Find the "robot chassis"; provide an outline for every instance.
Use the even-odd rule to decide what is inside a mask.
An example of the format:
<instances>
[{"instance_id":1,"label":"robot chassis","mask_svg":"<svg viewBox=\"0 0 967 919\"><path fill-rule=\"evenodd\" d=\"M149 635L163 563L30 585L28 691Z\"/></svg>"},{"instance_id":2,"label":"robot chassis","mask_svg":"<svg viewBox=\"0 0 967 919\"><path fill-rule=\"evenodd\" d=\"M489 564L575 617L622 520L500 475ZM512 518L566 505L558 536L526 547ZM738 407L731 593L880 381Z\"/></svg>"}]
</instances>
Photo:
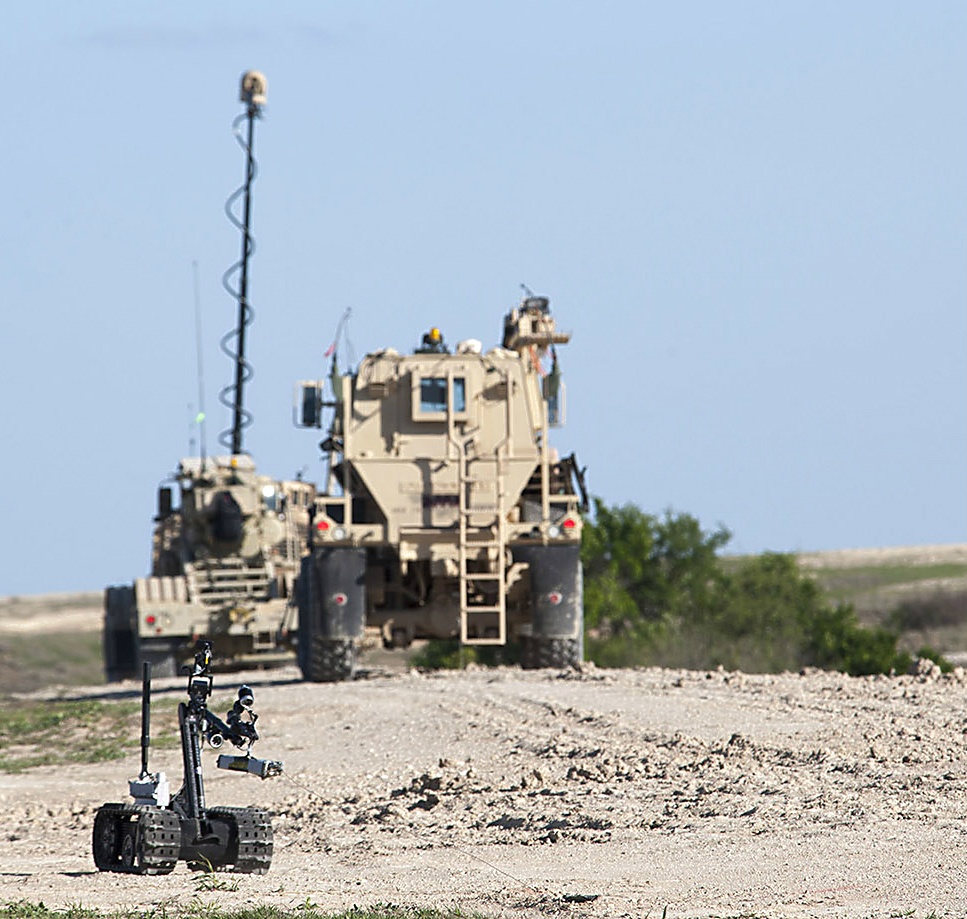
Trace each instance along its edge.
<instances>
[{"instance_id":1,"label":"robot chassis","mask_svg":"<svg viewBox=\"0 0 967 919\"><path fill-rule=\"evenodd\" d=\"M282 762L251 757L250 748L258 738L252 689L241 685L237 699L223 721L209 711L206 703L212 692L211 643L200 640L188 679L188 701L179 703L179 719L185 783L173 798L164 772L149 773L151 665L145 661L142 684L141 771L139 777L128 782L134 803L106 803L97 809L93 830L93 857L97 870L151 875L171 873L178 861L187 861L192 868L205 870L228 869L243 873L264 874L269 870L273 851L273 834L269 812L255 807L207 807L202 774L201 748L203 739L217 750L227 739L244 753L218 755L217 768L250 773L265 779L282 773Z\"/></svg>"}]
</instances>

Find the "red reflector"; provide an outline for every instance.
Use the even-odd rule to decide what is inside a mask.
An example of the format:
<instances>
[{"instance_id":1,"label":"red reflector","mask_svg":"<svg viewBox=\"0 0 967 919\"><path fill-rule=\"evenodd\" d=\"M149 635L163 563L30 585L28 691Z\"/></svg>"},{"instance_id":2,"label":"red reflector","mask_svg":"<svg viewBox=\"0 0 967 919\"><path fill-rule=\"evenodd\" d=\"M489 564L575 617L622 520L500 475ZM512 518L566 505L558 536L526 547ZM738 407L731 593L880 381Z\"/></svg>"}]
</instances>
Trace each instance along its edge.
<instances>
[{"instance_id":1,"label":"red reflector","mask_svg":"<svg viewBox=\"0 0 967 919\"><path fill-rule=\"evenodd\" d=\"M566 518L563 522L563 527L566 529L573 529L576 525L576 521L571 518Z\"/></svg>"},{"instance_id":2,"label":"red reflector","mask_svg":"<svg viewBox=\"0 0 967 919\"><path fill-rule=\"evenodd\" d=\"M146 618L146 623L149 625L154 625L156 621L156 617L153 615L148 615Z\"/></svg>"},{"instance_id":3,"label":"red reflector","mask_svg":"<svg viewBox=\"0 0 967 919\"><path fill-rule=\"evenodd\" d=\"M316 525L317 530L324 531L328 529L329 525L328 521L324 520L320 520Z\"/></svg>"}]
</instances>

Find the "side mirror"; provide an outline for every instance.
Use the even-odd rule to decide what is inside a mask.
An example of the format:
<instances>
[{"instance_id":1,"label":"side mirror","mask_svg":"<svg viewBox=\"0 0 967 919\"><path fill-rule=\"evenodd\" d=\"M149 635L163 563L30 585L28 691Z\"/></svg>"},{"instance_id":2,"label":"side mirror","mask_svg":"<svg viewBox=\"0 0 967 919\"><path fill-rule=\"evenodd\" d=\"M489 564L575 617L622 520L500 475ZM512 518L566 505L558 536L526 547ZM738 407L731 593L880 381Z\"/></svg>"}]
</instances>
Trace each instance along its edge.
<instances>
[{"instance_id":1,"label":"side mirror","mask_svg":"<svg viewBox=\"0 0 967 919\"><path fill-rule=\"evenodd\" d=\"M297 385L294 410L294 422L297 426L307 428L322 428L323 389L322 384L315 382L302 382Z\"/></svg>"}]
</instances>

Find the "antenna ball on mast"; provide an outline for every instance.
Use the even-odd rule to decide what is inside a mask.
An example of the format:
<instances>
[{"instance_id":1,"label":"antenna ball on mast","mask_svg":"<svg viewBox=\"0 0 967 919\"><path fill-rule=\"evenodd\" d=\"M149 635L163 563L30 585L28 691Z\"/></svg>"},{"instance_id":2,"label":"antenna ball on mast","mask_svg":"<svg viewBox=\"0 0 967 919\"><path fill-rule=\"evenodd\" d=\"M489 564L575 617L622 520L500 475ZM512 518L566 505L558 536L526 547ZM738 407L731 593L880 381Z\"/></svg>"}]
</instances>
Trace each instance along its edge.
<instances>
[{"instance_id":1,"label":"antenna ball on mast","mask_svg":"<svg viewBox=\"0 0 967 919\"><path fill-rule=\"evenodd\" d=\"M255 70L245 71L241 78L240 93L240 101L247 104L258 106L265 105L267 100L267 81L264 74Z\"/></svg>"}]
</instances>

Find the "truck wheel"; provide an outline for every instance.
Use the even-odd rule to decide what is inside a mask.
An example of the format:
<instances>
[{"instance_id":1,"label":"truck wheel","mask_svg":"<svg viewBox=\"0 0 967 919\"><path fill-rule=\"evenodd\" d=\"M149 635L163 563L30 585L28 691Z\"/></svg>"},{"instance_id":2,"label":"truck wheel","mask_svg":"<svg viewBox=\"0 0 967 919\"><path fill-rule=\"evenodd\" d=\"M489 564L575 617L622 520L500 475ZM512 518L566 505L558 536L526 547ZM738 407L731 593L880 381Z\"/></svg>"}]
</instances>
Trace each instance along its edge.
<instances>
[{"instance_id":1,"label":"truck wheel","mask_svg":"<svg viewBox=\"0 0 967 919\"><path fill-rule=\"evenodd\" d=\"M304 678L314 682L335 682L351 680L355 671L355 643L351 640L337 640L317 638L310 645L308 666L304 671Z\"/></svg>"},{"instance_id":2,"label":"truck wheel","mask_svg":"<svg viewBox=\"0 0 967 919\"><path fill-rule=\"evenodd\" d=\"M580 644L577 639L524 637L521 644L521 665L523 669L576 669L582 659Z\"/></svg>"}]
</instances>

